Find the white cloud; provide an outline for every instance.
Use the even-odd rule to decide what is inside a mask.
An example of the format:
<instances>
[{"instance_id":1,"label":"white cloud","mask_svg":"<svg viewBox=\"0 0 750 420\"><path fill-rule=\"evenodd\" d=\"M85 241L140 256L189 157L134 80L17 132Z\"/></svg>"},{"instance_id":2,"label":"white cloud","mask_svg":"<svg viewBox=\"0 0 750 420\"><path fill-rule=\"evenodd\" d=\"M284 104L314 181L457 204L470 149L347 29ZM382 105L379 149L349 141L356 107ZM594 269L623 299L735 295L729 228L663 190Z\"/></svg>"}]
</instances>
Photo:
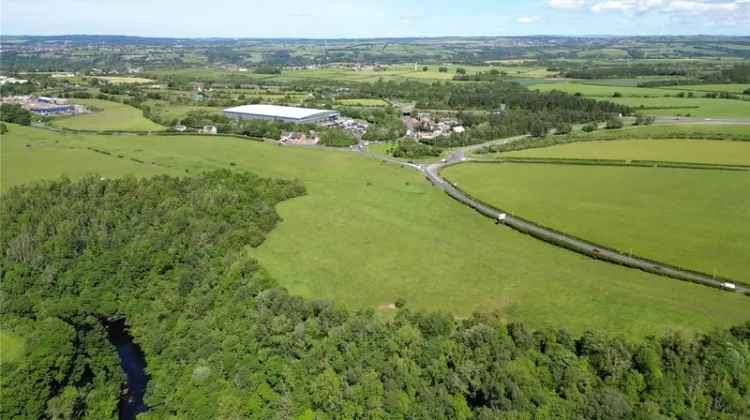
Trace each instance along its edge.
<instances>
[{"instance_id":1,"label":"white cloud","mask_svg":"<svg viewBox=\"0 0 750 420\"><path fill-rule=\"evenodd\" d=\"M708 3L697 1L683 0L671 1L666 11L672 12L692 14L697 14L715 12L724 13L735 12L740 8L740 4L747 3L743 1L714 3Z\"/></svg>"},{"instance_id":2,"label":"white cloud","mask_svg":"<svg viewBox=\"0 0 750 420\"><path fill-rule=\"evenodd\" d=\"M592 7L592 11L598 13L611 11L620 12L634 12L643 13L658 9L666 3L664 0L611 0L609 1L601 2L596 4Z\"/></svg>"},{"instance_id":3,"label":"white cloud","mask_svg":"<svg viewBox=\"0 0 750 420\"><path fill-rule=\"evenodd\" d=\"M585 0L549 0L548 3L549 6L556 9L578 9L582 8L585 4Z\"/></svg>"},{"instance_id":4,"label":"white cloud","mask_svg":"<svg viewBox=\"0 0 750 420\"><path fill-rule=\"evenodd\" d=\"M641 14L651 12L659 12L677 15L698 15L710 13L717 14L729 14L740 12L750 4L750 0L736 0L732 1L720 0L673 0L669 1L665 0L609 0L597 3L592 6L591 10L596 13L615 12L622 12L631 14L636 13Z\"/></svg>"},{"instance_id":5,"label":"white cloud","mask_svg":"<svg viewBox=\"0 0 750 420\"><path fill-rule=\"evenodd\" d=\"M517 22L523 24L530 24L538 22L542 19L536 16L524 16L517 19Z\"/></svg>"}]
</instances>

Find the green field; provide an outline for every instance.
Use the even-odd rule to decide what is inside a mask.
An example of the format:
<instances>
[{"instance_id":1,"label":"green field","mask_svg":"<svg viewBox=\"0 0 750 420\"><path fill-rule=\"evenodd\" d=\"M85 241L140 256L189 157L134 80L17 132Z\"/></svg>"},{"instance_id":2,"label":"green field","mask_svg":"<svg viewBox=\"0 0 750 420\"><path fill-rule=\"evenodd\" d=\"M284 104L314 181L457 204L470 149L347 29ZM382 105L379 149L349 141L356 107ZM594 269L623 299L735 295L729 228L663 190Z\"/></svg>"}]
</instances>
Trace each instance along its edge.
<instances>
[{"instance_id":1,"label":"green field","mask_svg":"<svg viewBox=\"0 0 750 420\"><path fill-rule=\"evenodd\" d=\"M527 87L532 90L538 90L544 92L555 90L572 94L579 93L584 96L601 97L612 97L616 92L625 97L637 97L654 98L677 95L681 91L693 92L697 96L702 96L706 93L711 92L724 92L738 94L742 94L750 85L746 84L693 85L675 86L668 86L657 88L645 88L618 84L618 81L613 81L611 85L604 81L593 83L589 80L578 82L561 82L532 84Z\"/></svg>"},{"instance_id":2,"label":"green field","mask_svg":"<svg viewBox=\"0 0 750 420\"><path fill-rule=\"evenodd\" d=\"M83 105L92 109L98 109L95 112L68 117L62 117L53 121L52 125L56 127L72 129L87 130L115 130L138 131L157 131L165 128L145 118L139 109L120 103L95 99L74 99L74 103Z\"/></svg>"},{"instance_id":3,"label":"green field","mask_svg":"<svg viewBox=\"0 0 750 420\"><path fill-rule=\"evenodd\" d=\"M8 331L2 330L0 328L0 363L11 363L16 361L24 355L24 339Z\"/></svg>"},{"instance_id":4,"label":"green field","mask_svg":"<svg viewBox=\"0 0 750 420\"><path fill-rule=\"evenodd\" d=\"M641 106L645 108L641 112L648 115L661 116L688 115L696 117L707 117L746 118L750 117L750 101L723 99L695 98L630 98L626 97L624 98L613 98L607 99L613 102L629 106L635 108L637 112Z\"/></svg>"},{"instance_id":5,"label":"green field","mask_svg":"<svg viewBox=\"0 0 750 420\"><path fill-rule=\"evenodd\" d=\"M221 113L223 109L219 107L196 106L192 105L173 104L163 101L149 100L144 103L151 108L153 112L162 118L170 120L183 118L187 113L195 111L210 113Z\"/></svg>"},{"instance_id":6,"label":"green field","mask_svg":"<svg viewBox=\"0 0 750 420\"><path fill-rule=\"evenodd\" d=\"M470 193L498 207L552 228L614 248L683 267L731 277L736 280L750 282L748 275L748 256L750 252L750 213L750 173L708 170L533 164L465 164L446 169L445 175ZM750 149L744 148L745 159L750 158L747 154ZM675 151L684 147L674 143Z\"/></svg>"},{"instance_id":7,"label":"green field","mask_svg":"<svg viewBox=\"0 0 750 420\"><path fill-rule=\"evenodd\" d=\"M336 102L341 105L352 106L379 107L383 107L388 105L388 103L381 99L360 98L356 99L337 99Z\"/></svg>"},{"instance_id":8,"label":"green field","mask_svg":"<svg viewBox=\"0 0 750 420\"><path fill-rule=\"evenodd\" d=\"M584 96L595 97L612 97L615 93L619 93L625 97L663 97L666 95L673 95L679 93L657 88L645 88L622 86L610 86L569 82L562 83L546 83L531 85L527 87L531 90L538 90L544 92L555 90L572 94L579 93Z\"/></svg>"},{"instance_id":9,"label":"green field","mask_svg":"<svg viewBox=\"0 0 750 420\"><path fill-rule=\"evenodd\" d=\"M431 186L420 173L348 152L286 147L233 138L185 136L129 136L61 135L37 129L13 126L1 145L17 152L3 163L2 187L56 176L55 172L78 177L88 169L104 176L122 176L129 168L110 166L117 161L131 162L133 172L144 175L159 171L172 174L193 174L203 170L219 168L250 170L266 176L301 179L308 189L308 195L282 203L278 208L283 220L256 253L262 265L291 292L308 297L333 299L353 307L382 307L403 297L411 308L448 311L462 317L477 311L497 311L504 320L521 320L533 327L565 328L577 333L594 327L633 337L669 330L693 331L733 325L750 318L746 297L599 262L541 242L508 229L499 228ZM63 154L50 170L49 156L71 148L77 153L68 157ZM86 151L87 146L107 151L112 155Z\"/></svg>"},{"instance_id":10,"label":"green field","mask_svg":"<svg viewBox=\"0 0 750 420\"><path fill-rule=\"evenodd\" d=\"M682 90L698 92L724 92L736 94L741 94L750 88L750 84L712 84L708 85L686 85L665 87L664 89L671 90Z\"/></svg>"},{"instance_id":11,"label":"green field","mask_svg":"<svg viewBox=\"0 0 750 420\"><path fill-rule=\"evenodd\" d=\"M581 142L541 148L523 150L503 153L502 156L519 157L552 158L605 159L645 160L653 160L679 162L694 162L720 164L750 165L750 142L728 142L708 140L623 140L619 141Z\"/></svg>"},{"instance_id":12,"label":"green field","mask_svg":"<svg viewBox=\"0 0 750 420\"><path fill-rule=\"evenodd\" d=\"M74 134L53 134L46 130L32 129L9 124L9 133L3 137L0 147L0 186L4 191L13 186L44 179L54 179L63 175L73 178L79 178L91 173L97 173L111 177L128 175L149 176L167 173L178 175L178 171L150 164L144 164L133 161L130 157L119 158L117 154L106 155L93 151L90 147L98 148L99 143L107 144L106 137L93 137L96 141L89 144L84 141L87 137Z\"/></svg>"}]
</instances>

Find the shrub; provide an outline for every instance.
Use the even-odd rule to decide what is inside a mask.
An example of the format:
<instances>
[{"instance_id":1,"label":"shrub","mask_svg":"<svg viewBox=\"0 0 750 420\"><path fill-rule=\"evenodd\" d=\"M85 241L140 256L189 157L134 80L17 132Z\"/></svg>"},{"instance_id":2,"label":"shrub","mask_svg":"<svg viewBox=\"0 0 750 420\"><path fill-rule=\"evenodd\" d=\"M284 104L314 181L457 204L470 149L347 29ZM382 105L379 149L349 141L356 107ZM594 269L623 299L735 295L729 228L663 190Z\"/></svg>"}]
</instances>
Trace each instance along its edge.
<instances>
[{"instance_id":1,"label":"shrub","mask_svg":"<svg viewBox=\"0 0 750 420\"><path fill-rule=\"evenodd\" d=\"M440 149L417 142L416 140L409 139L400 141L391 153L395 157L399 158L416 159L439 156L441 152Z\"/></svg>"},{"instance_id":2,"label":"shrub","mask_svg":"<svg viewBox=\"0 0 750 420\"><path fill-rule=\"evenodd\" d=\"M606 125L606 129L618 129L623 128L624 125L622 120L618 118L612 118L607 121Z\"/></svg>"},{"instance_id":3,"label":"shrub","mask_svg":"<svg viewBox=\"0 0 750 420\"><path fill-rule=\"evenodd\" d=\"M542 123L538 121L536 121L531 124L530 130L530 134L534 137L542 137L546 136L547 132L547 127Z\"/></svg>"},{"instance_id":4,"label":"shrub","mask_svg":"<svg viewBox=\"0 0 750 420\"><path fill-rule=\"evenodd\" d=\"M346 132L342 130L338 129L329 129L322 132L320 136L319 144L332 147L347 147L358 143L357 139L356 139Z\"/></svg>"},{"instance_id":5,"label":"shrub","mask_svg":"<svg viewBox=\"0 0 750 420\"><path fill-rule=\"evenodd\" d=\"M638 115L636 118L634 125L650 125L654 123L655 121L655 117L651 116L647 116Z\"/></svg>"},{"instance_id":6,"label":"shrub","mask_svg":"<svg viewBox=\"0 0 750 420\"><path fill-rule=\"evenodd\" d=\"M560 135L566 135L572 132L572 127L570 124L566 123L562 123L556 127L556 131L555 134Z\"/></svg>"},{"instance_id":7,"label":"shrub","mask_svg":"<svg viewBox=\"0 0 750 420\"><path fill-rule=\"evenodd\" d=\"M597 130L598 129L598 125L595 123L591 123L587 124L582 127L582 131L587 132L592 132Z\"/></svg>"}]
</instances>

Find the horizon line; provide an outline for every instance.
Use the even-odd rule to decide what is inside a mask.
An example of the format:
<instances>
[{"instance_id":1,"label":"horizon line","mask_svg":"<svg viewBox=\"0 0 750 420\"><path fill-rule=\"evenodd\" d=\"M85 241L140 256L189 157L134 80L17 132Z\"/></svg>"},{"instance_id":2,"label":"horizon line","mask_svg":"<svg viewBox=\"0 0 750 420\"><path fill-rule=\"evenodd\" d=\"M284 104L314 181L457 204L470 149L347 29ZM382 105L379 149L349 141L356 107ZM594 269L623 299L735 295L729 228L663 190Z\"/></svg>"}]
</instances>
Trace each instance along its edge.
<instances>
[{"instance_id":1,"label":"horizon line","mask_svg":"<svg viewBox=\"0 0 750 420\"><path fill-rule=\"evenodd\" d=\"M0 33L0 37L54 38L75 37L112 37L173 40L299 40L312 41L335 40L388 40L411 39L453 39L522 38L587 38L591 39L602 38L685 38L708 37L737 38L750 38L750 34L746 35L700 34L652 34L648 35L642 34L627 35L605 34L568 35L562 34L499 35L447 35L425 36L384 36L362 37L261 37L203 36L188 37L180 36L151 36L143 35L68 33L41 35L33 34L10 34Z\"/></svg>"}]
</instances>

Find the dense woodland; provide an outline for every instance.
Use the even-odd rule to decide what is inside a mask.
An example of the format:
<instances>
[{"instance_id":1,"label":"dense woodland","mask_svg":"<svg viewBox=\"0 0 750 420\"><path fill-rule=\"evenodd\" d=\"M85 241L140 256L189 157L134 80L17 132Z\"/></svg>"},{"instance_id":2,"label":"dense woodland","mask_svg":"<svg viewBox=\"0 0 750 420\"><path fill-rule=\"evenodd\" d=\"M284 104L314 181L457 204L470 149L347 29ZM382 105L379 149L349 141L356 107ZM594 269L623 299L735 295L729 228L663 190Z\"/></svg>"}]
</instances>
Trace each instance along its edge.
<instances>
[{"instance_id":1,"label":"dense woodland","mask_svg":"<svg viewBox=\"0 0 750 420\"><path fill-rule=\"evenodd\" d=\"M750 417L750 323L696 337L673 333L632 343L593 330L575 338L563 330L532 331L520 324L505 324L491 314L479 314L462 321L445 314L411 311L407 301L392 320L385 320L368 309L350 311L330 301L301 299L282 290L253 257L253 251L279 220L273 205L305 193L302 184L261 178L250 174L218 171L191 178L107 179L91 177L78 181L63 180L15 188L3 196L0 218L2 255L0 307L3 328L26 339L26 353L15 362L3 361L0 382L4 391L1 418L115 418L121 374L113 347L107 343L102 321L110 316L124 316L135 339L146 355L150 377L146 402L151 408L144 418L312 418L603 419L734 419Z\"/></svg>"}]
</instances>

